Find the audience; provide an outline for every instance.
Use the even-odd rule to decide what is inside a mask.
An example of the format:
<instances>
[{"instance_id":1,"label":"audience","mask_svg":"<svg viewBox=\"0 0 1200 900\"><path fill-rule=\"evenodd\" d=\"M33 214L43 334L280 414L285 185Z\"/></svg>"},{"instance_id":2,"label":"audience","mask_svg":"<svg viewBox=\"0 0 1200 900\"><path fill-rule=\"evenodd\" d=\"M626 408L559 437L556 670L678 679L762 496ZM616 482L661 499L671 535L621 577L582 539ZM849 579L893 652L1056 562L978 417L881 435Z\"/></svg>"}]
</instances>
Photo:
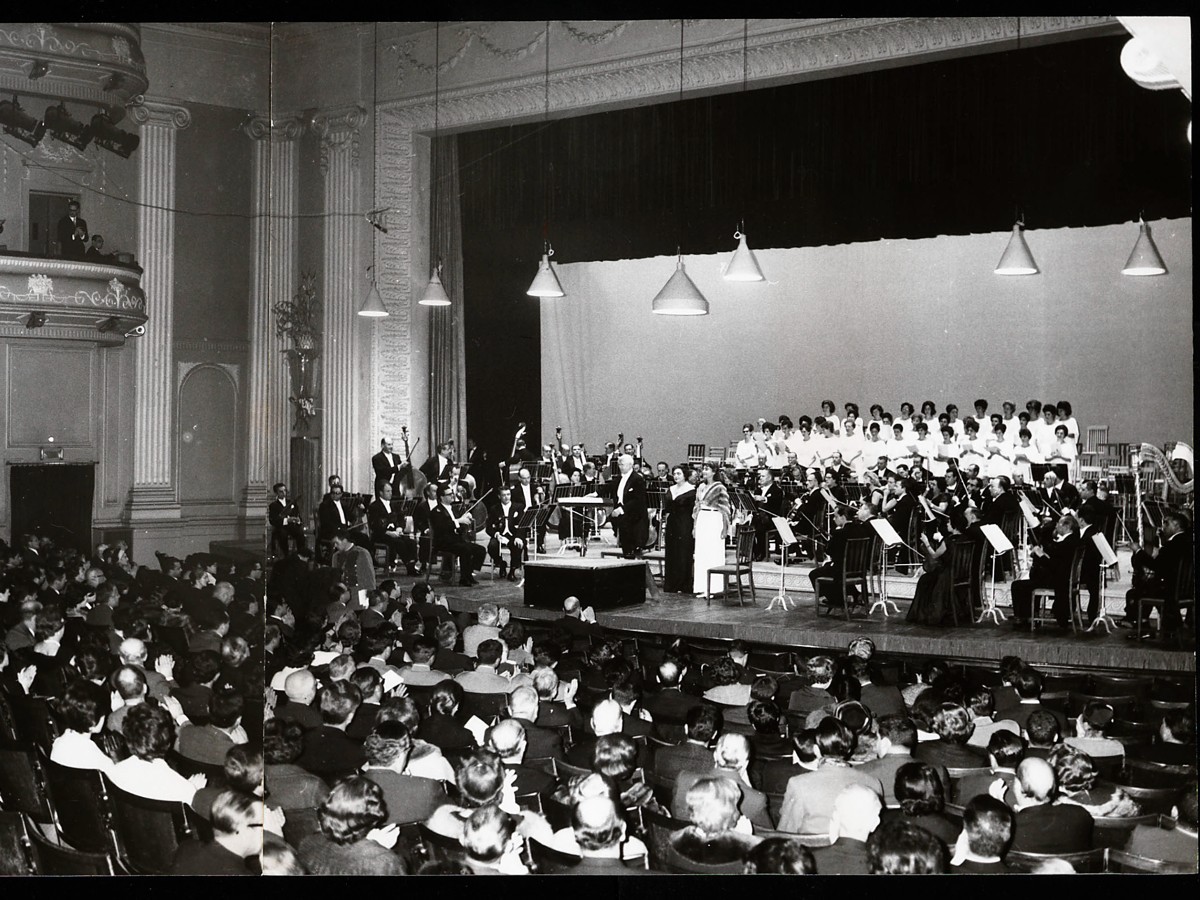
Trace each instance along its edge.
<instances>
[{"instance_id":1,"label":"audience","mask_svg":"<svg viewBox=\"0 0 1200 900\"><path fill-rule=\"evenodd\" d=\"M382 789L374 781L362 776L353 776L337 783L318 811L319 831L306 837L297 848L298 858L307 872L316 875L404 875L407 870L402 858L391 851L398 838L398 826L386 826L389 815Z\"/></svg>"},{"instance_id":2,"label":"audience","mask_svg":"<svg viewBox=\"0 0 1200 900\"><path fill-rule=\"evenodd\" d=\"M953 845L953 854L950 871L956 874L1006 874L1009 870L1002 860L1011 842L1014 830L1014 817L1012 812L1005 804L993 797L983 794L972 798L964 807L962 829Z\"/></svg>"},{"instance_id":3,"label":"audience","mask_svg":"<svg viewBox=\"0 0 1200 900\"><path fill-rule=\"evenodd\" d=\"M829 845L815 848L813 854L820 874L869 874L870 870L867 843L870 835L879 827L882 809L879 797L874 791L860 784L850 784L840 791L834 800L829 820Z\"/></svg>"}]
</instances>

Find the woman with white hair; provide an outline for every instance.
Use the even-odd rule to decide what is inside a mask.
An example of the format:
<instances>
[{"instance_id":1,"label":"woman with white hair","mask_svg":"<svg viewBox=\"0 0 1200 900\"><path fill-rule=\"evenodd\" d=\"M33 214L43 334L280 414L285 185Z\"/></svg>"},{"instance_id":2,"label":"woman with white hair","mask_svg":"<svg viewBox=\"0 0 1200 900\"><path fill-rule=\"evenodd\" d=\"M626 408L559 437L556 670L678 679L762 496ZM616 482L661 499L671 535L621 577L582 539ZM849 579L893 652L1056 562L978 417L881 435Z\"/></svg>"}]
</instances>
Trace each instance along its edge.
<instances>
[{"instance_id":1,"label":"woman with white hair","mask_svg":"<svg viewBox=\"0 0 1200 900\"><path fill-rule=\"evenodd\" d=\"M686 792L686 803L690 825L672 835L670 844L676 852L694 862L704 864L723 864L743 859L747 852L762 841L753 835L750 821L740 814L738 806L742 791L733 780L726 778L705 778L698 781Z\"/></svg>"}]
</instances>

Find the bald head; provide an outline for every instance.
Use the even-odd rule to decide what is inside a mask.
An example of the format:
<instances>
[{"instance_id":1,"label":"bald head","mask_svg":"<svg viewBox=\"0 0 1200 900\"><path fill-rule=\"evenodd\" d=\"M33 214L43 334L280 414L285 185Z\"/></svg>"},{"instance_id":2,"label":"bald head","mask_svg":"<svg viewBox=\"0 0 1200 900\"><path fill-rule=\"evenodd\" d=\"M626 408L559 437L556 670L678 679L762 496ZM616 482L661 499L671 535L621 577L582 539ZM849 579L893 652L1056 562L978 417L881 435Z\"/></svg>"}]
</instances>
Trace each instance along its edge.
<instances>
[{"instance_id":1,"label":"bald head","mask_svg":"<svg viewBox=\"0 0 1200 900\"><path fill-rule=\"evenodd\" d=\"M591 721L594 733L598 738L605 735L618 733L622 730L623 716L620 704L612 699L605 699L596 704L592 714Z\"/></svg>"},{"instance_id":2,"label":"bald head","mask_svg":"<svg viewBox=\"0 0 1200 900\"><path fill-rule=\"evenodd\" d=\"M714 761L717 766L728 768L739 769L748 765L750 758L750 744L748 738L742 734L729 732L720 736L714 750Z\"/></svg>"},{"instance_id":3,"label":"bald head","mask_svg":"<svg viewBox=\"0 0 1200 900\"><path fill-rule=\"evenodd\" d=\"M118 652L122 663L126 665L137 666L145 663L147 656L147 650L143 641L136 638L126 638L119 644Z\"/></svg>"},{"instance_id":4,"label":"bald head","mask_svg":"<svg viewBox=\"0 0 1200 900\"><path fill-rule=\"evenodd\" d=\"M864 841L879 825L882 803L878 795L871 789L859 784L851 784L844 788L835 799L830 821L831 836L836 840L841 837Z\"/></svg>"},{"instance_id":5,"label":"bald head","mask_svg":"<svg viewBox=\"0 0 1200 900\"><path fill-rule=\"evenodd\" d=\"M514 719L505 719L488 729L485 735L485 745L499 755L504 762L519 762L524 753L526 740L524 727Z\"/></svg>"},{"instance_id":6,"label":"bald head","mask_svg":"<svg viewBox=\"0 0 1200 900\"><path fill-rule=\"evenodd\" d=\"M539 706L539 700L537 692L533 687L523 685L513 690L509 696L509 709L514 718L523 719L531 722L536 720Z\"/></svg>"},{"instance_id":7,"label":"bald head","mask_svg":"<svg viewBox=\"0 0 1200 900\"><path fill-rule=\"evenodd\" d=\"M563 610L566 615L570 616L579 617L581 605L579 599L574 596L570 596L563 601Z\"/></svg>"},{"instance_id":8,"label":"bald head","mask_svg":"<svg viewBox=\"0 0 1200 900\"><path fill-rule=\"evenodd\" d=\"M1053 769L1046 760L1034 756L1023 760L1017 768L1017 779L1021 791L1026 797L1039 803L1047 802L1053 793L1055 786L1055 777Z\"/></svg>"},{"instance_id":9,"label":"bald head","mask_svg":"<svg viewBox=\"0 0 1200 900\"><path fill-rule=\"evenodd\" d=\"M312 672L307 669L302 669L288 675L284 684L285 693L290 701L306 705L310 704L315 697L316 691L316 680Z\"/></svg>"}]
</instances>

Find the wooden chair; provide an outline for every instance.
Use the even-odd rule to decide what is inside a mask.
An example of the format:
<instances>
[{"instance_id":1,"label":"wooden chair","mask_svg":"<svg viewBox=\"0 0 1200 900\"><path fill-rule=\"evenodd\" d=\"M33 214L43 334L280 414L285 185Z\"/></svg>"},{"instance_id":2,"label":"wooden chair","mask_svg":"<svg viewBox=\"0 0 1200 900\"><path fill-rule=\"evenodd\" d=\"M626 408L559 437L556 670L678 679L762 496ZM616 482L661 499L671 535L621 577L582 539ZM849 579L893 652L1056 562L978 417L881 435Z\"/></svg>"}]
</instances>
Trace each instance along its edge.
<instances>
[{"instance_id":1,"label":"wooden chair","mask_svg":"<svg viewBox=\"0 0 1200 900\"><path fill-rule=\"evenodd\" d=\"M1154 683L1150 676L1132 675L1093 674L1090 679L1090 692L1100 697L1119 697L1134 696L1140 699L1146 697Z\"/></svg>"},{"instance_id":2,"label":"wooden chair","mask_svg":"<svg viewBox=\"0 0 1200 900\"><path fill-rule=\"evenodd\" d=\"M813 848L826 847L831 845L830 835L826 833L822 834L803 834L759 828L755 828L755 835L764 839L775 838L780 838L797 841L806 847Z\"/></svg>"},{"instance_id":3,"label":"wooden chair","mask_svg":"<svg viewBox=\"0 0 1200 900\"><path fill-rule=\"evenodd\" d=\"M860 587L863 593L862 602L866 602L870 595L869 581L871 576L871 564L877 538L872 535L858 538L852 538L846 541L840 581L843 613L848 622L850 618L849 607L850 606L849 587L854 586ZM839 580L834 575L817 577L816 581L817 591L815 598L818 616L820 614L820 587L822 583L833 584ZM829 614L833 614L831 605Z\"/></svg>"},{"instance_id":4,"label":"wooden chair","mask_svg":"<svg viewBox=\"0 0 1200 900\"><path fill-rule=\"evenodd\" d=\"M5 810L23 813L40 825L55 825L54 810L45 788L45 777L33 745L28 743L0 745L0 802Z\"/></svg>"},{"instance_id":5,"label":"wooden chair","mask_svg":"<svg viewBox=\"0 0 1200 900\"><path fill-rule=\"evenodd\" d=\"M1082 615L1080 604L1080 580L1084 547L1080 545L1077 549L1073 558L1067 595L1069 610L1069 618L1073 634L1077 634L1083 628ZM1031 623L1035 627L1041 624L1058 624L1052 609L1056 592L1052 587L1034 587L1032 593Z\"/></svg>"},{"instance_id":6,"label":"wooden chair","mask_svg":"<svg viewBox=\"0 0 1200 900\"><path fill-rule=\"evenodd\" d=\"M35 874L46 875L87 876L91 875L110 876L118 874L111 857L106 852L89 852L72 849L49 841L36 826L31 823L26 828L28 839L28 852L31 868Z\"/></svg>"},{"instance_id":7,"label":"wooden chair","mask_svg":"<svg viewBox=\"0 0 1200 900\"><path fill-rule=\"evenodd\" d=\"M105 790L110 800L112 836L122 866L132 874L165 874L172 867L180 841L195 834L183 803L142 798L118 788L102 776Z\"/></svg>"},{"instance_id":8,"label":"wooden chair","mask_svg":"<svg viewBox=\"0 0 1200 900\"><path fill-rule=\"evenodd\" d=\"M1175 595L1178 611L1181 615L1184 609L1190 608L1194 619L1195 609L1194 561L1192 554L1185 554L1177 572L1175 582ZM1149 616L1144 612L1148 609L1159 608L1165 605L1167 598L1142 597L1137 600L1136 640L1141 641L1145 632L1142 619L1149 625ZM1159 628L1161 634L1162 623L1160 611Z\"/></svg>"},{"instance_id":9,"label":"wooden chair","mask_svg":"<svg viewBox=\"0 0 1200 900\"><path fill-rule=\"evenodd\" d=\"M1130 834L1137 825L1151 825L1159 823L1162 816L1156 813L1150 813L1139 816L1117 817L1097 816L1093 817L1094 826L1093 831L1093 846L1118 849L1124 846Z\"/></svg>"},{"instance_id":10,"label":"wooden chair","mask_svg":"<svg viewBox=\"0 0 1200 900\"><path fill-rule=\"evenodd\" d=\"M44 750L39 749L38 756L45 778L46 790L56 814L58 833L64 842L77 850L96 853L110 850L108 799L99 771L63 766L51 761Z\"/></svg>"},{"instance_id":11,"label":"wooden chair","mask_svg":"<svg viewBox=\"0 0 1200 900\"><path fill-rule=\"evenodd\" d=\"M694 861L678 852L668 839L660 848L659 867L663 871L675 874L719 875L724 874L744 874L745 864L740 860L719 864L707 864Z\"/></svg>"},{"instance_id":12,"label":"wooden chair","mask_svg":"<svg viewBox=\"0 0 1200 900\"><path fill-rule=\"evenodd\" d=\"M541 795L535 792L524 794L519 794L515 795L514 799L518 807L527 811L543 815L543 804Z\"/></svg>"},{"instance_id":13,"label":"wooden chair","mask_svg":"<svg viewBox=\"0 0 1200 900\"><path fill-rule=\"evenodd\" d=\"M790 650L777 651L759 650L753 650L749 652L747 661L749 670L756 673L776 675L780 674L789 675L793 672L792 654Z\"/></svg>"},{"instance_id":14,"label":"wooden chair","mask_svg":"<svg viewBox=\"0 0 1200 900\"><path fill-rule=\"evenodd\" d=\"M677 819L644 808L642 812L645 829L645 841L649 854L650 868L659 871L664 871L666 865L665 860L666 848L669 847L671 835L675 832L681 830L692 823L685 820Z\"/></svg>"},{"instance_id":15,"label":"wooden chair","mask_svg":"<svg viewBox=\"0 0 1200 900\"><path fill-rule=\"evenodd\" d=\"M1139 804L1144 814L1151 813L1169 815L1176 804L1183 787L1141 787L1132 785L1118 784L1117 786ZM1096 786L1101 788L1114 786L1112 783L1097 779Z\"/></svg>"},{"instance_id":16,"label":"wooden chair","mask_svg":"<svg viewBox=\"0 0 1200 900\"><path fill-rule=\"evenodd\" d=\"M1091 850L1069 853L1040 853L1010 850L1004 857L1004 862L1012 868L1024 872L1031 872L1041 864L1050 860L1061 859L1071 864L1077 873L1092 873L1104 871L1106 848L1100 847Z\"/></svg>"},{"instance_id":17,"label":"wooden chair","mask_svg":"<svg viewBox=\"0 0 1200 900\"><path fill-rule=\"evenodd\" d=\"M706 445L702 443L689 443L687 446L686 460L690 467L695 467L702 466L706 459Z\"/></svg>"},{"instance_id":18,"label":"wooden chair","mask_svg":"<svg viewBox=\"0 0 1200 900\"><path fill-rule=\"evenodd\" d=\"M755 589L752 565L753 557L754 529L751 525L742 524L737 527L735 561L733 565L722 565L707 570L708 578L713 574L721 575L723 581L722 594L722 602L727 598L730 577L734 578L737 583L739 606L743 606L743 578L748 578L752 606L755 600ZM707 605L711 606L711 593L708 598ZM711 581L706 581L706 588L711 585Z\"/></svg>"},{"instance_id":19,"label":"wooden chair","mask_svg":"<svg viewBox=\"0 0 1200 900\"><path fill-rule=\"evenodd\" d=\"M1133 718L1140 708L1141 702L1137 695L1114 696L1108 696L1072 691L1069 695L1068 709L1070 716L1078 716L1088 703L1095 702L1108 705L1113 711L1114 717L1126 720Z\"/></svg>"},{"instance_id":20,"label":"wooden chair","mask_svg":"<svg viewBox=\"0 0 1200 900\"><path fill-rule=\"evenodd\" d=\"M976 541L956 539L950 543L951 595L950 609L953 623L956 627L959 623L959 608L961 604L967 611L969 618L973 618L972 613L975 596L982 596L981 568L978 561L984 556L982 545Z\"/></svg>"},{"instance_id":21,"label":"wooden chair","mask_svg":"<svg viewBox=\"0 0 1200 900\"><path fill-rule=\"evenodd\" d=\"M581 857L561 852L545 845L535 839L531 839L528 843L529 853L538 874L545 875L571 874L572 870L581 862Z\"/></svg>"},{"instance_id":22,"label":"wooden chair","mask_svg":"<svg viewBox=\"0 0 1200 900\"><path fill-rule=\"evenodd\" d=\"M1183 787L1187 782L1196 778L1196 767L1172 765L1126 757L1123 769L1118 783L1141 787Z\"/></svg>"},{"instance_id":23,"label":"wooden chair","mask_svg":"<svg viewBox=\"0 0 1200 900\"><path fill-rule=\"evenodd\" d=\"M575 766L560 760L556 760L556 764L557 776L561 783L565 783L573 777L583 775L591 775L593 771L589 768Z\"/></svg>"},{"instance_id":24,"label":"wooden chair","mask_svg":"<svg viewBox=\"0 0 1200 900\"><path fill-rule=\"evenodd\" d=\"M1106 871L1112 873L1137 874L1193 874L1197 871L1195 864L1188 864L1145 857L1115 849L1108 849Z\"/></svg>"}]
</instances>

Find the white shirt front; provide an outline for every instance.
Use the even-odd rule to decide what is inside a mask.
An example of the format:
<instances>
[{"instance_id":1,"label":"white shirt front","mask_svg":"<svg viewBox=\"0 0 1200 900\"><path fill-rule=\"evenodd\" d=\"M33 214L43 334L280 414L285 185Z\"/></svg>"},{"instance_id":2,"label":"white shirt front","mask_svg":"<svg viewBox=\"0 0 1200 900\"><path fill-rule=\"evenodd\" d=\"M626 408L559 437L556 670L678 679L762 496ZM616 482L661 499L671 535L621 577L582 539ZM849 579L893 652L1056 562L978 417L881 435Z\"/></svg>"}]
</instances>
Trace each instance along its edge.
<instances>
[{"instance_id":1,"label":"white shirt front","mask_svg":"<svg viewBox=\"0 0 1200 900\"><path fill-rule=\"evenodd\" d=\"M532 485L527 485L521 484L519 486L522 492L526 508L534 505L532 493Z\"/></svg>"},{"instance_id":2,"label":"white shirt front","mask_svg":"<svg viewBox=\"0 0 1200 900\"><path fill-rule=\"evenodd\" d=\"M619 482L615 499L616 504L620 505L622 502L622 498L627 484L632 474L632 469L631 471L622 475Z\"/></svg>"}]
</instances>

